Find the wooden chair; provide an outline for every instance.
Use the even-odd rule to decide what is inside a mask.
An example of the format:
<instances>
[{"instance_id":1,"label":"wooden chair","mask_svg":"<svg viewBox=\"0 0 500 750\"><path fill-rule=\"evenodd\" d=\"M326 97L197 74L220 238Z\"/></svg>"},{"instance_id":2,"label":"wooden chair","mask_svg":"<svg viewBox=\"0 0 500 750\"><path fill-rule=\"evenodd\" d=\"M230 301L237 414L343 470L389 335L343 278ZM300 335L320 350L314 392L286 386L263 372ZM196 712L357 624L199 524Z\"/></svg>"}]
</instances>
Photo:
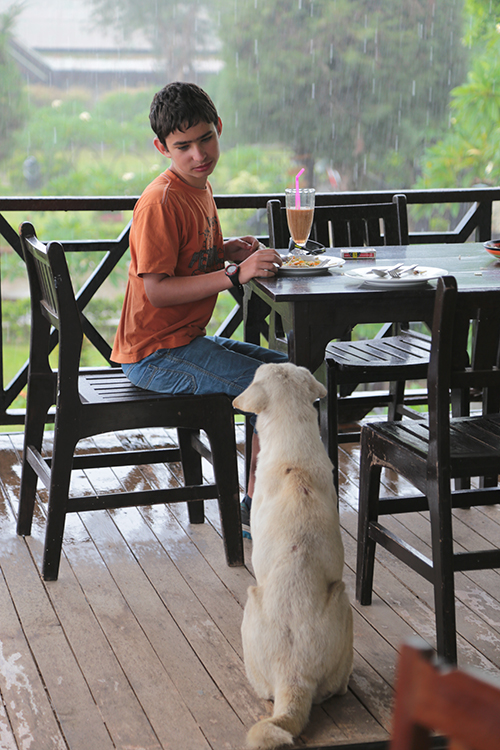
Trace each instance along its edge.
<instances>
[{"instance_id":1,"label":"wooden chair","mask_svg":"<svg viewBox=\"0 0 500 750\"><path fill-rule=\"evenodd\" d=\"M335 469L335 483L338 490L338 444L359 440L359 429L341 433L339 425L357 421L376 407L388 407L388 419L399 419L403 415L419 418L409 405L426 404L426 397L419 393L417 397L405 393L406 380L420 380L426 378L430 349L430 337L413 331L405 321L388 321L372 340L360 341L342 341L330 342L325 351L327 398L321 404L323 438ZM333 246L394 245L405 245L409 243L406 195L395 195L392 202L386 203L316 206L312 234L314 239L328 245L333 241ZM270 244L275 247L287 247L289 235L286 220L286 209L276 200L267 203ZM354 391L358 384L389 383L387 390L375 393ZM347 329L345 337L350 338L351 331Z\"/></svg>"},{"instance_id":2,"label":"wooden chair","mask_svg":"<svg viewBox=\"0 0 500 750\"><path fill-rule=\"evenodd\" d=\"M498 476L500 469L500 417L499 412L500 374L498 363L500 332L500 290L458 294L454 277L445 277L438 282L432 332L432 346L428 376L429 420L385 422L363 426L361 433L360 485L356 595L362 605L371 604L376 544L380 544L405 564L433 584L438 654L452 662L457 659L454 572L500 567L500 548L456 553L453 546L452 509L500 503ZM431 560L381 523L380 517L387 514L416 512L429 509L430 518ZM422 493L417 497L379 498L381 470L385 467L402 475ZM483 394L483 408L480 416L450 417L450 394L459 395L463 408L473 390ZM495 477L494 487L452 490L451 479L478 477ZM466 353L472 327L475 332L471 354Z\"/></svg>"},{"instance_id":3,"label":"wooden chair","mask_svg":"<svg viewBox=\"0 0 500 750\"><path fill-rule=\"evenodd\" d=\"M406 195L395 195L392 202L365 204L315 206L313 225L310 238L328 247L356 247L368 245L399 245L408 244L408 226L406 202ZM288 248L290 237L286 217L286 209L280 200L272 200L267 203L267 210L270 246L280 249Z\"/></svg>"},{"instance_id":4,"label":"wooden chair","mask_svg":"<svg viewBox=\"0 0 500 750\"><path fill-rule=\"evenodd\" d=\"M203 396L172 396L160 394L134 387L119 368L79 369L83 331L63 248L57 241L46 246L37 239L33 225L27 222L21 225L20 236L30 283L32 317L26 422L17 532L21 535L30 535L38 477L49 490L43 565L44 580L57 580L66 515L70 512L187 501L191 523L201 523L204 519L203 499L218 498L227 563L232 566L243 564L243 553L233 409L230 398L222 394ZM185 487L103 494L96 496L68 497L72 469L108 466L151 464L181 460ZM75 447L80 439L112 431L154 427L177 428L179 448L75 455ZM42 457L43 433L48 411L54 403L56 408L52 458ZM58 370L53 372L48 359L51 325L59 332ZM201 456L213 461L215 484L203 484ZM199 430L205 430L210 443L211 452L200 439Z\"/></svg>"},{"instance_id":5,"label":"wooden chair","mask_svg":"<svg viewBox=\"0 0 500 750\"><path fill-rule=\"evenodd\" d=\"M341 425L361 419L376 407L387 407L387 420L400 420L404 415L413 419L420 419L422 415L411 407L427 403L427 395L405 393L406 381L426 380L430 355L431 341L429 336L417 332L394 321L392 327L396 329L395 335L387 336L381 335L369 340L353 341L332 341L327 345L325 353L327 397L322 405L322 435L335 470L335 482L338 490L338 456L339 444L360 441L360 430L353 426L348 430L341 430ZM386 391L356 391L352 386L369 383L389 384ZM341 390L347 386L347 394Z\"/></svg>"},{"instance_id":6,"label":"wooden chair","mask_svg":"<svg viewBox=\"0 0 500 750\"><path fill-rule=\"evenodd\" d=\"M432 651L419 639L414 639L402 645L398 664L393 721L389 750L428 750L436 744L436 738L446 738L446 747L450 750L491 750L500 748L500 683L495 684L472 672L452 668L445 664L432 663Z\"/></svg>"}]
</instances>

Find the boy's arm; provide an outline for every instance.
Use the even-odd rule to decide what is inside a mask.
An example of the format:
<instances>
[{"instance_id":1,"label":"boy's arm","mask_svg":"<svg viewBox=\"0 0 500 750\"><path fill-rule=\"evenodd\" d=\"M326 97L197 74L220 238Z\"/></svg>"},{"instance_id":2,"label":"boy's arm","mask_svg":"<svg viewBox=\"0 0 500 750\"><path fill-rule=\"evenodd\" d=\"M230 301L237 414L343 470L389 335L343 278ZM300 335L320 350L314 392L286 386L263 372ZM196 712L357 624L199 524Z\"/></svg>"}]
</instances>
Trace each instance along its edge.
<instances>
[{"instance_id":1,"label":"boy's arm","mask_svg":"<svg viewBox=\"0 0 500 750\"><path fill-rule=\"evenodd\" d=\"M194 276L168 276L164 274L142 274L146 294L153 307L164 307L198 301L206 298L232 287L232 282L226 275L224 269ZM279 255L274 249L262 248L252 253L239 264L239 280L241 284L248 282L251 278L274 275L278 266L283 263Z\"/></svg>"}]
</instances>

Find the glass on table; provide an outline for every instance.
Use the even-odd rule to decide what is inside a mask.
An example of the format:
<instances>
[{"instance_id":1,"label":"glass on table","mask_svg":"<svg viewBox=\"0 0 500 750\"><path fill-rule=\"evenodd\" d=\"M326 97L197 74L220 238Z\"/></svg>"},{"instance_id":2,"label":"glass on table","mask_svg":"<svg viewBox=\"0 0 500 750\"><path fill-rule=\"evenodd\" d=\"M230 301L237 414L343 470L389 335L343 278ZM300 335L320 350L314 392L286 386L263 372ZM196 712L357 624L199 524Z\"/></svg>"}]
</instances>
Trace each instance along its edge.
<instances>
[{"instance_id":1,"label":"glass on table","mask_svg":"<svg viewBox=\"0 0 500 750\"><path fill-rule=\"evenodd\" d=\"M290 234L296 246L298 253L305 252L305 245L309 237L314 217L315 197L315 189L311 188L287 188L285 192L287 221Z\"/></svg>"}]
</instances>

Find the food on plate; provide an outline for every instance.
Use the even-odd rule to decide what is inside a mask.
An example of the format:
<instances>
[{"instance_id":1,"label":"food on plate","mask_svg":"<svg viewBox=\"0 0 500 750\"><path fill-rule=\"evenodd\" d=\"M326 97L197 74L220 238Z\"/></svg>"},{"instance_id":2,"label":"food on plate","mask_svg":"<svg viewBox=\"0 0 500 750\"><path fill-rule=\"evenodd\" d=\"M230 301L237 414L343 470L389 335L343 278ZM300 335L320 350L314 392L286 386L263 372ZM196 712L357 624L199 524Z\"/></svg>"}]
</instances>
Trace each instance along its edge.
<instances>
[{"instance_id":1,"label":"food on plate","mask_svg":"<svg viewBox=\"0 0 500 750\"><path fill-rule=\"evenodd\" d=\"M319 266L321 264L321 260L317 257L313 258L301 256L292 256L283 260L283 267L302 268L311 268Z\"/></svg>"}]
</instances>

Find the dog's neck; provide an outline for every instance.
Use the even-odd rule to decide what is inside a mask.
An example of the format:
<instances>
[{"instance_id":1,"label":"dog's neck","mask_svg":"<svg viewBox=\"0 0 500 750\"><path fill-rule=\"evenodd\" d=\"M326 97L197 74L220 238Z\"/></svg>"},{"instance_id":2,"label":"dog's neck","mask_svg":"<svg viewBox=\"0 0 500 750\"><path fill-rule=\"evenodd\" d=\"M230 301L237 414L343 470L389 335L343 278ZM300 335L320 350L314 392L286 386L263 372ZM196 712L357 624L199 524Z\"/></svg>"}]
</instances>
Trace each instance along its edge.
<instances>
[{"instance_id":1,"label":"dog's neck","mask_svg":"<svg viewBox=\"0 0 500 750\"><path fill-rule=\"evenodd\" d=\"M258 415L256 427L260 442L260 457L270 456L274 457L281 456L307 462L313 456L323 449L317 425L317 412L313 405L300 404L300 408L294 408L278 414L266 412Z\"/></svg>"}]
</instances>

